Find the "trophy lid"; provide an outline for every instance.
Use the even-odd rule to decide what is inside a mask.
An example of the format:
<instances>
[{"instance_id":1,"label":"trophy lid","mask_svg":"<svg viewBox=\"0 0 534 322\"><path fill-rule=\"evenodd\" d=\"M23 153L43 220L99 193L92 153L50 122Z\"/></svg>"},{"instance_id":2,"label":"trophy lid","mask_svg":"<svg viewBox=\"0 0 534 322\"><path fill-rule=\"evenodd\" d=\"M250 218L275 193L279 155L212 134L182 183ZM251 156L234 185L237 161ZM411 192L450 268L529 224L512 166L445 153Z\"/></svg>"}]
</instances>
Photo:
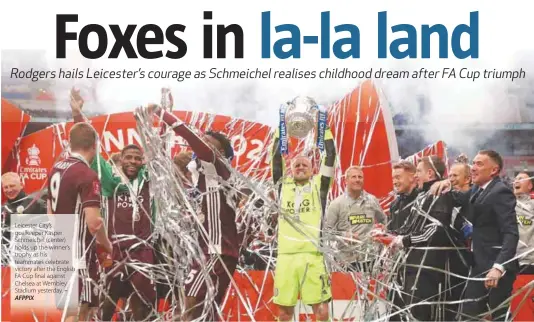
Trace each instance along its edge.
<instances>
[{"instance_id":1,"label":"trophy lid","mask_svg":"<svg viewBox=\"0 0 534 322\"><path fill-rule=\"evenodd\" d=\"M297 96L287 105L292 106L294 106L295 109L300 110L305 110L307 111L317 107L318 105L316 101L312 98L308 96Z\"/></svg>"},{"instance_id":2,"label":"trophy lid","mask_svg":"<svg viewBox=\"0 0 534 322\"><path fill-rule=\"evenodd\" d=\"M286 117L287 127L289 136L299 138L303 138L307 136L310 131L315 127L315 114L317 107L317 103L311 97L303 96L298 96L286 105L288 106Z\"/></svg>"}]
</instances>

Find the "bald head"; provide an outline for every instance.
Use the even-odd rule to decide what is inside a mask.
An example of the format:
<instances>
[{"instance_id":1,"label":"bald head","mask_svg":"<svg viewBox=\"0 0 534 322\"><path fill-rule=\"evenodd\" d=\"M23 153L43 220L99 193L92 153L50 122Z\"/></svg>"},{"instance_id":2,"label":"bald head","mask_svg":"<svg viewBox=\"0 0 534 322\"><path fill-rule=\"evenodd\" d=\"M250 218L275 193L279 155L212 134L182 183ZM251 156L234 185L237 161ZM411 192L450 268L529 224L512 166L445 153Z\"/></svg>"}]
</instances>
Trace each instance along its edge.
<instances>
[{"instance_id":1,"label":"bald head","mask_svg":"<svg viewBox=\"0 0 534 322\"><path fill-rule=\"evenodd\" d=\"M297 155L299 156L295 156L292 160L292 167L295 163L300 162L306 162L311 168L312 163L309 157L308 157L304 155Z\"/></svg>"},{"instance_id":2,"label":"bald head","mask_svg":"<svg viewBox=\"0 0 534 322\"><path fill-rule=\"evenodd\" d=\"M19 194L22 190L22 184L20 176L16 173L12 172L9 172L2 175L2 188L4 193L9 200L14 200Z\"/></svg>"},{"instance_id":3,"label":"bald head","mask_svg":"<svg viewBox=\"0 0 534 322\"><path fill-rule=\"evenodd\" d=\"M302 156L297 156L293 158L291 167L292 171L293 177L296 183L304 184L311 178L312 174L312 162L308 157L300 155Z\"/></svg>"}]
</instances>

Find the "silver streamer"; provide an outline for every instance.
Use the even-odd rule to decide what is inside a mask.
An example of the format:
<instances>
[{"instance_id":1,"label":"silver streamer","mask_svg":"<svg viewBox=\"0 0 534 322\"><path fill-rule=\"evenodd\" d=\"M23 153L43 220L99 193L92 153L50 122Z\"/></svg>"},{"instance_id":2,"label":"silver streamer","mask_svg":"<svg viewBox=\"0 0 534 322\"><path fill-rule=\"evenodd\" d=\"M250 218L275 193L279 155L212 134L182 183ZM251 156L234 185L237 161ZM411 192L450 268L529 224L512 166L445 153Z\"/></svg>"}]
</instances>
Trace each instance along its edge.
<instances>
[{"instance_id":1,"label":"silver streamer","mask_svg":"<svg viewBox=\"0 0 534 322\"><path fill-rule=\"evenodd\" d=\"M185 302L184 286L192 266L197 265L203 268L207 290L206 298L199 305L203 313L198 320L206 320L210 313L222 319L222 307L215 308L216 312L210 312L215 297L216 287L209 276L208 266L198 241L208 237L197 215L201 195L192 193L170 157L169 138L173 135L170 129L164 132L153 126L153 117L146 109L140 108L135 111L137 131L142 141L150 182L150 195L154 201L157 212L150 246L156 245L154 251L161 260L155 264L145 264L125 259L124 264L157 282L168 286L165 296L170 308L160 313L154 305L150 321L180 320L184 314ZM396 308L391 298L392 294L403 295L403 279L402 272L408 253L404 250L400 250L375 242L371 236L361 236L357 239L349 238L339 232L323 230L317 247L324 255L327 266L331 272L341 272L350 277L358 291L341 306L330 303L330 316L357 321L386 321L394 315L403 315L410 321L416 321L409 311L416 305L437 305L443 318L447 304L462 304L476 299L464 299L454 302L446 297L451 285L442 285L438 293L416 304ZM273 272L276 266L277 240L277 222L282 218L289 222L295 230L306 236L304 224L282 211L275 194L278 189L267 177L265 159L269 159L273 135L272 130L264 143L265 148L245 165L247 172L226 165L232 172L232 179L227 182L221 181L221 188L241 201L236 207L236 225L244 240L240 248L240 257L236 273L246 277L260 297L265 293L267 276ZM243 311L231 312L231 321L250 320L264 306L260 301L253 303L247 294L242 294L232 278L228 296L235 296L242 303ZM362 165L372 138L374 126L378 121L378 112L364 122L372 122L371 130L362 137L365 143L363 151L350 151L352 164ZM209 129L215 120L213 115L188 112L191 128ZM251 128L234 120L226 125L226 132L229 136L250 133ZM473 277L462 276L443 270L417 265L418 269L432 269L463 280L462 287L469 281L484 281L485 275ZM348 126L360 127L362 123L358 112L356 123L349 124L334 116L333 132L341 132ZM513 297L522 296L520 307L531 300L520 292L534 289L534 281L524 286L501 305L508 305ZM418 216L424 216L436 225L441 224L421 209L420 200L411 205ZM257 286L247 272L253 269L265 271L261 285ZM298 148L308 152L313 149L315 142L308 137L300 140ZM11 251L2 245L2 262L12 264ZM338 163L336 167L335 189L340 191L342 174ZM333 115L350 101L351 97L333 106L329 114ZM396 195L392 193L381 200L381 207L387 208ZM169 91L162 91L162 107L169 109ZM366 260L366 265L355 265L347 253ZM437 247L420 247L424 253L451 250ZM108 291L100 281L93 281L104 296L108 296ZM338 137L337 147L347 146L349 137ZM117 313L122 316L129 316L130 307L125 306ZM358 110L361 104L379 104L379 102L358 102ZM515 256L521 259L534 250ZM135 194L135 188L127 184L131 194ZM116 236L123 241L133 236ZM301 314L306 310L302 305L297 308ZM247 189L252 193L243 196L243 189ZM513 319L516 313L512 312L508 319ZM136 245L147 241L136 240ZM2 232L9 228L2 225ZM100 277L107 277L102 271ZM144 206L137 202L139 209ZM329 200L334 197L331 192Z\"/></svg>"}]
</instances>

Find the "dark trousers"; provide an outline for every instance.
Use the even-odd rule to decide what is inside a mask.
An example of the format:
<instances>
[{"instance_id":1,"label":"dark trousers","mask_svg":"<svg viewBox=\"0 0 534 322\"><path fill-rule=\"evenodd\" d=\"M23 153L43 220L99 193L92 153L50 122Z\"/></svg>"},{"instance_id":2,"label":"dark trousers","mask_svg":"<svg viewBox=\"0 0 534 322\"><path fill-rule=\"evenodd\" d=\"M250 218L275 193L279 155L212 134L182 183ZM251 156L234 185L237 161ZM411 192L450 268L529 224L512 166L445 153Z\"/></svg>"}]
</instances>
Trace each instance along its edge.
<instances>
[{"instance_id":1,"label":"dark trousers","mask_svg":"<svg viewBox=\"0 0 534 322\"><path fill-rule=\"evenodd\" d=\"M445 300L445 276L441 273L424 269L420 270L409 268L405 271L402 269L397 279L398 284L401 285L401 295L395 289L390 292L390 298L394 305L391 314L399 312L409 306L412 307L408 310L390 317L388 321L409 321L413 320L411 316L420 321L443 321L445 312L443 305L435 304L418 304L425 301L430 302L441 302Z\"/></svg>"},{"instance_id":2,"label":"dark trousers","mask_svg":"<svg viewBox=\"0 0 534 322\"><path fill-rule=\"evenodd\" d=\"M467 265L467 262L462 260L461 257L467 258L468 255L466 251L459 251L455 250L449 254L449 272L464 277L464 278L454 276L451 274L448 279L451 283L447 285L448 290L446 294L447 298L446 299L447 302L453 302L461 300L466 289L467 279L469 273L469 269ZM460 304L446 304L445 307L444 317L445 321L454 321L458 320L458 313Z\"/></svg>"},{"instance_id":3,"label":"dark trousers","mask_svg":"<svg viewBox=\"0 0 534 322\"><path fill-rule=\"evenodd\" d=\"M403 283L401 279L401 275L399 273L396 278L399 289L393 289L389 292L388 297L393 304L390 314L396 314L389 318L389 322L398 321L407 321L404 317L405 312L397 313L405 307L405 304L403 298L402 291L402 287Z\"/></svg>"},{"instance_id":4,"label":"dark trousers","mask_svg":"<svg viewBox=\"0 0 534 322\"><path fill-rule=\"evenodd\" d=\"M443 320L443 307L437 304L418 304L423 301L434 302L438 302L443 301L445 287L444 282L444 274L422 270L420 274L416 272L407 272L405 280L403 299L406 306L417 304L410 309L410 312L415 319L422 321L439 321Z\"/></svg>"},{"instance_id":5,"label":"dark trousers","mask_svg":"<svg viewBox=\"0 0 534 322\"><path fill-rule=\"evenodd\" d=\"M463 303L461 313L460 320L464 321L468 320L479 321L485 316L486 316L488 311L498 308L500 308L492 313L492 321L504 321L510 305L503 305L503 302L507 300L511 295L514 282L516 278L516 273L514 272L507 271L498 282L498 287L487 290L483 281L468 281L466 291L464 295L464 300L472 300L479 299L476 301L471 301ZM479 275L470 274L470 277L482 278L487 275L484 273Z\"/></svg>"}]
</instances>

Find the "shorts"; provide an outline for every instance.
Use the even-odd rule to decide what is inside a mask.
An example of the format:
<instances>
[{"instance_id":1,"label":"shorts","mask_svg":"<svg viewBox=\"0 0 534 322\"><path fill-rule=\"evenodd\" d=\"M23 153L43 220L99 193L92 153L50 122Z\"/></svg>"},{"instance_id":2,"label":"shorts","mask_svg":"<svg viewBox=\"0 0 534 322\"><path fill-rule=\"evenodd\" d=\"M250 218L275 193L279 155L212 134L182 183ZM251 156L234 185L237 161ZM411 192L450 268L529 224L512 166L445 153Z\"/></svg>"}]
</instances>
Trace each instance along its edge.
<instances>
[{"instance_id":1,"label":"shorts","mask_svg":"<svg viewBox=\"0 0 534 322\"><path fill-rule=\"evenodd\" d=\"M236 268L238 259L230 256L222 255L220 257L215 255L209 255L205 269L200 269L200 265L197 263L193 266L185 282L186 297L195 297L198 305L207 295L207 285L206 280L208 273L216 292L215 297L215 304L220 305L223 300ZM226 271L225 267L229 270L230 277Z\"/></svg>"},{"instance_id":2,"label":"shorts","mask_svg":"<svg viewBox=\"0 0 534 322\"><path fill-rule=\"evenodd\" d=\"M142 248L129 251L120 251L114 248L113 257L113 265L106 270L111 273L106 279L106 289L120 297L127 297L132 294L138 294L140 298L149 304L155 303L156 296L154 278L149 275L151 271L151 267L146 268L142 266L143 264L154 265L154 257L153 250L149 248ZM136 269L139 267L143 268L143 271ZM127 264L134 263L134 267Z\"/></svg>"},{"instance_id":3,"label":"shorts","mask_svg":"<svg viewBox=\"0 0 534 322\"><path fill-rule=\"evenodd\" d=\"M68 283L62 293L56 293L55 295L56 307L60 310L64 310L65 306L65 303L68 303L69 310L77 310L80 305L85 304L89 304L89 307L98 307L99 303L99 289L98 285L99 279L98 268L93 256L87 256L88 262L88 268L75 270L71 273L76 275L72 279L72 275L67 275L68 280L78 280L78 284L74 287L78 289L69 290L70 283ZM77 302L72 295L68 294L77 294Z\"/></svg>"},{"instance_id":4,"label":"shorts","mask_svg":"<svg viewBox=\"0 0 534 322\"><path fill-rule=\"evenodd\" d=\"M291 307L296 305L299 294L303 303L307 305L313 305L329 301L332 297L331 290L331 282L325 266L323 254L307 253L296 253L294 254L278 254L274 280L274 293L273 302L278 305Z\"/></svg>"}]
</instances>

